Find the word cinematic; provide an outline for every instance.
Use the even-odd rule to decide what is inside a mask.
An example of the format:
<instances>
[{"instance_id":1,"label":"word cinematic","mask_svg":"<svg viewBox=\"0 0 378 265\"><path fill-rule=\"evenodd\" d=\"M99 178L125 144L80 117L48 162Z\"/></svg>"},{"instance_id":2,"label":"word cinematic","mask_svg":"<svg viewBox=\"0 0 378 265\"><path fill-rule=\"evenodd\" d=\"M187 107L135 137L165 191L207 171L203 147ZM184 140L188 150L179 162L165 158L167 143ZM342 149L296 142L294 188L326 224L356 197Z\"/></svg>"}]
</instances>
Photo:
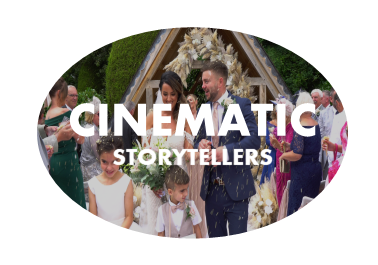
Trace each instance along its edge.
<instances>
[{"instance_id":1,"label":"word cinematic","mask_svg":"<svg viewBox=\"0 0 378 265\"><path fill-rule=\"evenodd\" d=\"M200 110L195 120L188 104L181 104L178 117L175 135L180 136L184 134L185 121L187 121L193 135L196 136L203 122L205 122L206 136L215 136L213 124L210 104L202 104ZM146 136L146 104L138 104L138 123L127 110L123 104L114 104L114 132L115 136L121 136L123 127L122 124L124 118L138 136ZM242 113L239 104L230 104L224 117L219 131L217 136L226 136L228 131L232 130L234 131L239 130L242 136L251 136ZM162 111L171 111L171 104L154 104L153 109L153 123L154 125L153 136L167 136L171 135L171 129L162 129L162 123L170 123L170 117L166 116L162 116ZM291 119L292 127L299 135L308 137L315 135L315 127L309 128L304 128L300 123L300 116L305 112L310 112L315 113L315 105L306 103L301 105L294 109ZM88 103L77 106L71 113L71 125L74 131L79 135L88 137L94 135L94 127L84 128L79 124L79 116L86 111L94 113L94 105ZM251 110L258 112L259 121L258 132L258 136L266 136L266 111L273 111L273 104L251 104ZM286 113L285 104L277 104L277 136L285 136L286 132ZM99 136L107 136L108 130L107 104L100 104L100 111L101 113L99 125Z\"/></svg>"}]
</instances>

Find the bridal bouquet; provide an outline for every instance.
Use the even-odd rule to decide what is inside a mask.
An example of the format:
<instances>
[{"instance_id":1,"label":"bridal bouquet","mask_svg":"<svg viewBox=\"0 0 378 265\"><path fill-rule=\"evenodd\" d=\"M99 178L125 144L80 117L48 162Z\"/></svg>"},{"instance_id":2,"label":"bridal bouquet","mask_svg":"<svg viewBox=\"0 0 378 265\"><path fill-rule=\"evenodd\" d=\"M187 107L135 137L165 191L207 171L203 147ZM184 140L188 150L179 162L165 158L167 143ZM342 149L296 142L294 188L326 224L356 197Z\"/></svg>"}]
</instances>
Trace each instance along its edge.
<instances>
[{"instance_id":1,"label":"bridal bouquet","mask_svg":"<svg viewBox=\"0 0 378 265\"><path fill-rule=\"evenodd\" d=\"M149 186L151 190L162 190L164 186L165 174L168 169L171 165L166 164L164 160L162 165L159 165L159 149L166 149L170 151L172 155L168 159L173 166L176 156L172 151L172 150L167 144L165 138L160 138L156 143L143 149L138 141L136 148L137 150L135 153L136 157L139 157L139 153L146 148L154 151L156 155L156 159L153 163L149 165L145 165L136 160L134 164L130 170L130 176L135 184L139 185L140 184ZM145 154L143 157L145 161L148 161L152 158L150 154Z\"/></svg>"},{"instance_id":2,"label":"bridal bouquet","mask_svg":"<svg viewBox=\"0 0 378 265\"><path fill-rule=\"evenodd\" d=\"M256 190L256 194L252 197L250 201L248 210L249 214L248 223L253 229L264 227L276 222L279 208L274 194L271 190L269 186L269 182L262 184L261 188L255 185Z\"/></svg>"}]
</instances>

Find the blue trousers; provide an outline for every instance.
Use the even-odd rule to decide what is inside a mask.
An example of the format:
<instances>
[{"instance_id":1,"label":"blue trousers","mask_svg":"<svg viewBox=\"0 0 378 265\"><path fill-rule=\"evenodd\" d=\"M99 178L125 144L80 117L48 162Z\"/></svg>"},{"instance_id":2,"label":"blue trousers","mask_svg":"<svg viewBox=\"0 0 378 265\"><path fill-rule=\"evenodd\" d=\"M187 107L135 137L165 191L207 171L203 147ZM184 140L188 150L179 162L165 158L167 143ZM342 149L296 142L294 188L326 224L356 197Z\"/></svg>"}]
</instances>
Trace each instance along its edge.
<instances>
[{"instance_id":1,"label":"blue trousers","mask_svg":"<svg viewBox=\"0 0 378 265\"><path fill-rule=\"evenodd\" d=\"M209 193L206 198L205 204L206 220L208 228L208 233L210 238L214 237L218 237L227 236L227 229L226 225L228 220L229 226L229 235L239 234L247 231L248 211L248 199L240 201L233 201L229 196L224 186L222 185L210 184L209 189Z\"/></svg>"}]
</instances>

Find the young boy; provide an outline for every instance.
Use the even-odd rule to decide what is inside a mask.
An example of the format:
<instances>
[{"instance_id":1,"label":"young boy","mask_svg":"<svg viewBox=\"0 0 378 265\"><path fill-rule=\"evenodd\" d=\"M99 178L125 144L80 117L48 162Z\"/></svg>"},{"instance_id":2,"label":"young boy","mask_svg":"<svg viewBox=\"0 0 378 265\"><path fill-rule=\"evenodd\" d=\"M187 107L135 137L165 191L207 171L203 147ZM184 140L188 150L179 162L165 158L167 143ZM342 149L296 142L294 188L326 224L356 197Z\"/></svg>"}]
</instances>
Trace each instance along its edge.
<instances>
[{"instance_id":1,"label":"young boy","mask_svg":"<svg viewBox=\"0 0 378 265\"><path fill-rule=\"evenodd\" d=\"M173 165L166 171L165 182L170 198L168 202L159 207L156 226L156 231L158 232L158 236L162 236L178 238L192 235L194 231L196 238L202 238L199 224L202 220L196 207L193 201L189 201L185 200L188 193L189 177L185 171L176 165Z\"/></svg>"}]
</instances>

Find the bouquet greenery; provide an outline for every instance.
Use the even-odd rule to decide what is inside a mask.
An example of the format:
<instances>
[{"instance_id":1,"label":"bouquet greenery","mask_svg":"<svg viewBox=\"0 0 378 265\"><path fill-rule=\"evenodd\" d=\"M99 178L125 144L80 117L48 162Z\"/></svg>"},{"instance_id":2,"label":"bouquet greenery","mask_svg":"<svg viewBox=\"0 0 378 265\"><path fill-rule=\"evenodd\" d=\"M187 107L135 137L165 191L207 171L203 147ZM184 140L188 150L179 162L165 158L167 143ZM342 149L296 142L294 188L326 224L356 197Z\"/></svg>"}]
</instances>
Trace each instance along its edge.
<instances>
[{"instance_id":1,"label":"bouquet greenery","mask_svg":"<svg viewBox=\"0 0 378 265\"><path fill-rule=\"evenodd\" d=\"M165 174L169 167L175 162L176 156L172 151L172 150L167 144L165 138L159 138L156 143L147 147L142 148L138 141L136 148L137 150L135 153L136 157L139 157L140 152L145 149L151 149L156 154L156 158L154 162L149 165L145 165L141 163L137 158L134 164L130 170L130 176L135 184L138 185L140 184L149 186L151 190L162 190L164 186ZM163 159L163 165L159 165L159 149L166 149L170 151L171 155L168 160L169 160L171 165L167 164ZM152 156L149 154L144 154L142 158L146 161L152 160Z\"/></svg>"}]
</instances>

